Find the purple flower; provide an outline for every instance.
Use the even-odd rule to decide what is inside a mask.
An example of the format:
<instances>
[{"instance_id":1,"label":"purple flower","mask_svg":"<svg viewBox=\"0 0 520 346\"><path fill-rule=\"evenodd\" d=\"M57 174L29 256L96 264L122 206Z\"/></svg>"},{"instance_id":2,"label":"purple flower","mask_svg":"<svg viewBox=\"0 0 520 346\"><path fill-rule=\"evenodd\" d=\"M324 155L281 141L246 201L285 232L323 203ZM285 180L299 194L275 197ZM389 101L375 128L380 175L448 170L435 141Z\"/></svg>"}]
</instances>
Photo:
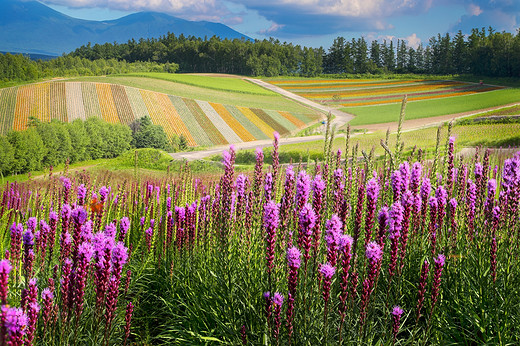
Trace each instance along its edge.
<instances>
[{"instance_id":1,"label":"purple flower","mask_svg":"<svg viewBox=\"0 0 520 346\"><path fill-rule=\"evenodd\" d=\"M298 175L296 183L296 195L297 207L300 208L307 202L309 196L310 186L311 180L310 182L310 177L303 169Z\"/></svg>"},{"instance_id":2,"label":"purple flower","mask_svg":"<svg viewBox=\"0 0 520 346\"><path fill-rule=\"evenodd\" d=\"M67 204L63 204L61 207L61 214L63 219L70 219L71 215L72 215L72 211L71 207Z\"/></svg>"},{"instance_id":3,"label":"purple flower","mask_svg":"<svg viewBox=\"0 0 520 346\"><path fill-rule=\"evenodd\" d=\"M21 336L25 334L28 321L27 315L23 311L21 308L12 308L4 305L2 308L2 312L5 320L4 325L9 335L10 336L17 335Z\"/></svg>"},{"instance_id":4,"label":"purple flower","mask_svg":"<svg viewBox=\"0 0 520 346\"><path fill-rule=\"evenodd\" d=\"M335 267L331 266L328 262L326 263L321 265L320 269L319 269L321 274L325 279L330 280L333 276L335 273Z\"/></svg>"},{"instance_id":5,"label":"purple flower","mask_svg":"<svg viewBox=\"0 0 520 346\"><path fill-rule=\"evenodd\" d=\"M117 230L116 224L113 222L111 223L105 227L104 233L105 233L107 237L111 238L115 238L115 237Z\"/></svg>"},{"instance_id":6,"label":"purple flower","mask_svg":"<svg viewBox=\"0 0 520 346\"><path fill-rule=\"evenodd\" d=\"M12 267L10 264L9 260L5 259L4 259L0 261L0 302L5 305L7 303L8 287L9 274L12 269Z\"/></svg>"},{"instance_id":7,"label":"purple flower","mask_svg":"<svg viewBox=\"0 0 520 346\"><path fill-rule=\"evenodd\" d=\"M275 292L273 297L272 300L273 303L281 307L283 304L284 299L283 295L277 292Z\"/></svg>"},{"instance_id":8,"label":"purple flower","mask_svg":"<svg viewBox=\"0 0 520 346\"><path fill-rule=\"evenodd\" d=\"M32 233L35 230L38 222L36 217L30 217L27 222L27 229L31 231Z\"/></svg>"},{"instance_id":9,"label":"purple flower","mask_svg":"<svg viewBox=\"0 0 520 346\"><path fill-rule=\"evenodd\" d=\"M288 266L291 268L299 268L301 264L301 258L300 260L301 254L297 247L292 247L287 250L287 256Z\"/></svg>"},{"instance_id":10,"label":"purple flower","mask_svg":"<svg viewBox=\"0 0 520 346\"><path fill-rule=\"evenodd\" d=\"M82 184L77 187L77 198L79 202L80 205L83 205L84 199L85 201L87 191L85 186L83 185L85 184Z\"/></svg>"},{"instance_id":11,"label":"purple flower","mask_svg":"<svg viewBox=\"0 0 520 346\"><path fill-rule=\"evenodd\" d=\"M34 245L34 236L32 232L28 229L23 235L23 240L24 246L29 247L35 246Z\"/></svg>"},{"instance_id":12,"label":"purple flower","mask_svg":"<svg viewBox=\"0 0 520 346\"><path fill-rule=\"evenodd\" d=\"M72 212L72 217L76 223L76 224L81 225L83 225L86 221L88 216L86 211L84 208L80 207L76 207Z\"/></svg>"},{"instance_id":13,"label":"purple flower","mask_svg":"<svg viewBox=\"0 0 520 346\"><path fill-rule=\"evenodd\" d=\"M397 231L401 231L404 218L404 209L399 201L396 201L391 207L391 209L389 213L390 220L389 221L389 229L390 233L396 232Z\"/></svg>"},{"instance_id":14,"label":"purple flower","mask_svg":"<svg viewBox=\"0 0 520 346\"><path fill-rule=\"evenodd\" d=\"M130 225L130 221L128 217L124 217L122 218L121 218L119 227L120 231L119 239L122 241L125 237L129 229ZM170 212L171 214L171 211Z\"/></svg>"},{"instance_id":15,"label":"purple flower","mask_svg":"<svg viewBox=\"0 0 520 346\"><path fill-rule=\"evenodd\" d=\"M437 258L433 261L435 262L436 266L443 267L445 263L445 256L443 254L439 254Z\"/></svg>"},{"instance_id":16,"label":"purple flower","mask_svg":"<svg viewBox=\"0 0 520 346\"><path fill-rule=\"evenodd\" d=\"M94 253L94 249L93 249L92 245L87 242L82 242L84 243L81 243L78 249L78 254L79 256L83 256L87 263L90 262Z\"/></svg>"},{"instance_id":17,"label":"purple flower","mask_svg":"<svg viewBox=\"0 0 520 346\"><path fill-rule=\"evenodd\" d=\"M69 190L72 186L70 179L69 179L66 177L62 176L61 175L60 180L62 183L63 187L67 190Z\"/></svg>"},{"instance_id":18,"label":"purple flower","mask_svg":"<svg viewBox=\"0 0 520 346\"><path fill-rule=\"evenodd\" d=\"M342 234L339 236L339 240L338 245L340 251L342 251L348 246L349 249L352 248L353 243L353 239L352 236L346 234Z\"/></svg>"},{"instance_id":19,"label":"purple flower","mask_svg":"<svg viewBox=\"0 0 520 346\"><path fill-rule=\"evenodd\" d=\"M404 311L398 306L394 306L392 311L392 315L394 316L398 316L401 317Z\"/></svg>"},{"instance_id":20,"label":"purple flower","mask_svg":"<svg viewBox=\"0 0 520 346\"><path fill-rule=\"evenodd\" d=\"M400 325L400 320L402 315L404 311L398 306L394 306L392 311L393 321L392 334L393 332L393 339L394 345L396 340Z\"/></svg>"},{"instance_id":21,"label":"purple flower","mask_svg":"<svg viewBox=\"0 0 520 346\"><path fill-rule=\"evenodd\" d=\"M100 199L101 203L104 203L106 200L110 191L109 190L106 186L102 186L99 191Z\"/></svg>"},{"instance_id":22,"label":"purple flower","mask_svg":"<svg viewBox=\"0 0 520 346\"><path fill-rule=\"evenodd\" d=\"M118 242L112 249L111 259L112 263L115 267L122 267L127 262L128 258L128 250L124 245L124 243L120 242Z\"/></svg>"},{"instance_id":23,"label":"purple flower","mask_svg":"<svg viewBox=\"0 0 520 346\"><path fill-rule=\"evenodd\" d=\"M382 250L380 246L375 242L371 242L367 244L366 251L365 253L367 258L372 262L379 262L382 256Z\"/></svg>"}]
</instances>

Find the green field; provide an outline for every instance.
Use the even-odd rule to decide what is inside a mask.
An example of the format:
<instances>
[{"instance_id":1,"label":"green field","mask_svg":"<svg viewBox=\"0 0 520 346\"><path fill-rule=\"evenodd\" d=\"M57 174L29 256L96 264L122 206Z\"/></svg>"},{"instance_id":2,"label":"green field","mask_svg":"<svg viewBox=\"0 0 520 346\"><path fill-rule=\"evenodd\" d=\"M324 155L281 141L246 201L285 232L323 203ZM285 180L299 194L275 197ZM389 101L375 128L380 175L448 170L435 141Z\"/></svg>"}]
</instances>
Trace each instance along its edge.
<instances>
[{"instance_id":1,"label":"green field","mask_svg":"<svg viewBox=\"0 0 520 346\"><path fill-rule=\"evenodd\" d=\"M316 112L308 108L303 106L296 102L287 99L279 95L275 94L266 95L218 90L213 89L203 86L195 86L158 79L142 77L120 75L118 76L94 77L82 77L69 80L72 81L77 81L107 83L119 84L136 88L159 92L172 95L204 101L234 105L252 108L273 109L297 113L303 113ZM222 80L223 84L228 82L229 78L221 77L215 77L197 76L201 82L208 80L210 85L214 85L215 80ZM263 89L254 85L250 85L256 89Z\"/></svg>"},{"instance_id":2,"label":"green field","mask_svg":"<svg viewBox=\"0 0 520 346\"><path fill-rule=\"evenodd\" d=\"M432 100L414 101L408 102L406 109L406 119L418 119L473 111L477 111L482 109L520 102L520 89L512 88L508 89L497 90L484 93ZM346 112L355 114L356 118L349 123L354 126L392 122L398 121L401 104L390 104L388 105L381 105L360 107L340 108Z\"/></svg>"},{"instance_id":3,"label":"green field","mask_svg":"<svg viewBox=\"0 0 520 346\"><path fill-rule=\"evenodd\" d=\"M225 91L268 96L276 95L276 93L251 83L245 80L240 76L232 76L228 77L186 74L156 73L133 73L126 75L128 76L145 77L163 80L194 86L216 90Z\"/></svg>"}]
</instances>

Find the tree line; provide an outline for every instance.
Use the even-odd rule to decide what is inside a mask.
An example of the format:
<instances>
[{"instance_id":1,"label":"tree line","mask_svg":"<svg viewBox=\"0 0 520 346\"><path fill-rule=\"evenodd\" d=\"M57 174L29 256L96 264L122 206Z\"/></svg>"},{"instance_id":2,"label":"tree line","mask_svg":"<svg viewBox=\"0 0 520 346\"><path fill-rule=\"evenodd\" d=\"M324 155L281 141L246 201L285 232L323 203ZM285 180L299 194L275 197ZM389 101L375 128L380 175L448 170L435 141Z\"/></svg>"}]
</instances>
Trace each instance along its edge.
<instances>
[{"instance_id":1,"label":"tree line","mask_svg":"<svg viewBox=\"0 0 520 346\"><path fill-rule=\"evenodd\" d=\"M162 127L158 125L153 125L149 118L142 118L137 120L129 126L121 124L111 124L95 117L91 117L86 120L77 119L70 123L66 123L56 120L49 122L41 122L37 119L31 118L27 129L23 131L11 131L5 136L0 136L0 173L3 175L18 174L42 169L68 162L73 163L92 159L111 158L117 157L132 148L153 148L171 151L171 146Z\"/></svg>"},{"instance_id":2,"label":"tree line","mask_svg":"<svg viewBox=\"0 0 520 346\"><path fill-rule=\"evenodd\" d=\"M505 77L520 75L520 31L515 34L507 32L497 32L491 28L471 29L471 34L466 36L460 31L452 37L449 33L432 37L426 45L421 44L414 48L403 40L382 42L374 40L369 43L363 37L349 40L342 37L336 38L329 49L304 47L273 39L252 41L236 39L232 40L213 37L204 39L191 36L168 34L159 38L132 40L122 44L112 43L83 45L69 55L91 60L100 59L116 59L130 62L147 61L162 63L174 62L179 64L179 72L224 73L271 76L286 75L315 76L320 74L371 73L468 74Z\"/></svg>"},{"instance_id":3,"label":"tree line","mask_svg":"<svg viewBox=\"0 0 520 346\"><path fill-rule=\"evenodd\" d=\"M67 55L49 60L40 60L34 61L27 57L20 54L17 55L7 54L0 54L0 81L27 81L36 80L42 78L82 76L92 76L116 74L135 72L166 72L173 73L177 71L178 65L174 63L161 63L146 61L129 62L119 59L111 58L87 59L71 55Z\"/></svg>"}]
</instances>

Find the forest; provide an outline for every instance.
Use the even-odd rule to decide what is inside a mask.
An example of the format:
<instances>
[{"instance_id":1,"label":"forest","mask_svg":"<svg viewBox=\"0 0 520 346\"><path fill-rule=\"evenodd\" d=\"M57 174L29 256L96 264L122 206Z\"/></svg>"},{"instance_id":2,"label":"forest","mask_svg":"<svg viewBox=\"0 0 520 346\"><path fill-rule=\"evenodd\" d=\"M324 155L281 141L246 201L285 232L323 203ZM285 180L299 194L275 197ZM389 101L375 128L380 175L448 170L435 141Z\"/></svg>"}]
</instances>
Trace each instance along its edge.
<instances>
[{"instance_id":1,"label":"forest","mask_svg":"<svg viewBox=\"0 0 520 346\"><path fill-rule=\"evenodd\" d=\"M103 59L115 59L129 62L146 61L161 63L176 62L179 66L179 72L222 73L262 76L295 75L312 77L323 73L332 74L354 73L358 74L405 73L436 74L471 74L485 76L510 77L520 75L520 33L498 32L491 28L473 29L469 35L464 35L460 30L454 37L448 33L430 38L427 44L413 48L403 40L382 42L375 40L369 43L364 37L349 40L343 37L337 37L329 49L304 47L273 39L252 41L220 39L216 37L205 39L193 37L177 36L171 33L157 39L131 40L124 44L110 43L92 45L88 44L75 50L70 56L85 58L90 60Z\"/></svg>"}]
</instances>

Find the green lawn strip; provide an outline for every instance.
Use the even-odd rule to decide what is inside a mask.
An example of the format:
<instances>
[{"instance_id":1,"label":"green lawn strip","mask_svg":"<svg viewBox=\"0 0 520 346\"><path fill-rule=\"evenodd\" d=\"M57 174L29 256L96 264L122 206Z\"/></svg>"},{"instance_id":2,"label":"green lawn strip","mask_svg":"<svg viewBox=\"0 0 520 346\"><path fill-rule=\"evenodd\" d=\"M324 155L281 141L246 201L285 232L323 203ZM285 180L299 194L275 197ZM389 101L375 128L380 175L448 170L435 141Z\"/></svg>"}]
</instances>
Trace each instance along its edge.
<instances>
[{"instance_id":1,"label":"green lawn strip","mask_svg":"<svg viewBox=\"0 0 520 346\"><path fill-rule=\"evenodd\" d=\"M309 115L301 113L291 113L292 115L303 122L307 124L317 119L319 118L317 117L313 118Z\"/></svg>"},{"instance_id":2,"label":"green lawn strip","mask_svg":"<svg viewBox=\"0 0 520 346\"><path fill-rule=\"evenodd\" d=\"M473 115L473 116L465 118L467 120L478 118L496 116L520 115L520 105L513 105L515 106L511 106L498 109ZM520 99L519 102L520 104Z\"/></svg>"},{"instance_id":3,"label":"green lawn strip","mask_svg":"<svg viewBox=\"0 0 520 346\"><path fill-rule=\"evenodd\" d=\"M83 77L71 79L71 81L93 82L121 84L130 87L152 91L160 92L168 95L172 95L199 100L217 103L247 107L252 107L264 109L273 109L291 112L298 112L302 113L309 112L309 108L302 105L296 102L285 98L277 94L269 95L257 95L234 92L216 90L200 87L177 83L169 81L151 78L139 77L117 76L109 76L105 77Z\"/></svg>"},{"instance_id":4,"label":"green lawn strip","mask_svg":"<svg viewBox=\"0 0 520 346\"><path fill-rule=\"evenodd\" d=\"M228 105L223 105L233 117L250 133L258 140L265 139L269 139L269 137L264 133L253 123L246 117L244 115L241 111L234 106Z\"/></svg>"},{"instance_id":5,"label":"green lawn strip","mask_svg":"<svg viewBox=\"0 0 520 346\"><path fill-rule=\"evenodd\" d=\"M278 111L274 110L263 110L276 121L288 130L291 131L298 129L298 127L286 118L281 115Z\"/></svg>"},{"instance_id":6,"label":"green lawn strip","mask_svg":"<svg viewBox=\"0 0 520 346\"><path fill-rule=\"evenodd\" d=\"M348 92L352 91L375 90L380 90L396 88L411 87L426 85L433 85L442 83L447 81L441 80L421 80L417 81L409 80L404 80L395 84L386 84L380 85L380 83L390 82L394 82L396 81L374 80L373 82L365 83L352 83L352 87L347 84L349 83L342 83L336 84L332 83L328 84L306 84L300 85L302 88L292 88L293 84L288 88L284 85L280 85L280 87L298 94L303 93L338 92L343 91ZM331 88L312 88L315 86L328 86Z\"/></svg>"},{"instance_id":7,"label":"green lawn strip","mask_svg":"<svg viewBox=\"0 0 520 346\"><path fill-rule=\"evenodd\" d=\"M156 73L151 72L149 73L133 73L121 76L134 76L158 79L200 87L217 90L259 95L268 95L266 96L274 95L274 92L243 80L239 78L222 77L184 74Z\"/></svg>"},{"instance_id":8,"label":"green lawn strip","mask_svg":"<svg viewBox=\"0 0 520 346\"><path fill-rule=\"evenodd\" d=\"M463 81L467 82L478 83L481 81L486 84L492 85L496 85L514 87L520 87L520 79L517 77L494 77L480 76L464 75L459 76L453 76L451 79L459 81Z\"/></svg>"},{"instance_id":9,"label":"green lawn strip","mask_svg":"<svg viewBox=\"0 0 520 346\"><path fill-rule=\"evenodd\" d=\"M412 101L408 102L406 109L406 119L418 119L473 111L518 102L520 99L520 89L504 89L475 94L431 100ZM341 108L341 110L357 115L350 123L352 125L362 125L392 122L398 121L401 104L397 104L356 107L349 107Z\"/></svg>"},{"instance_id":10,"label":"green lawn strip","mask_svg":"<svg viewBox=\"0 0 520 346\"><path fill-rule=\"evenodd\" d=\"M198 144L202 146L212 146L213 143L207 133L206 133L193 114L188 108L182 99L182 98L175 96L169 96L170 100L174 106L177 112L188 129L193 138L195 138Z\"/></svg>"}]
</instances>

